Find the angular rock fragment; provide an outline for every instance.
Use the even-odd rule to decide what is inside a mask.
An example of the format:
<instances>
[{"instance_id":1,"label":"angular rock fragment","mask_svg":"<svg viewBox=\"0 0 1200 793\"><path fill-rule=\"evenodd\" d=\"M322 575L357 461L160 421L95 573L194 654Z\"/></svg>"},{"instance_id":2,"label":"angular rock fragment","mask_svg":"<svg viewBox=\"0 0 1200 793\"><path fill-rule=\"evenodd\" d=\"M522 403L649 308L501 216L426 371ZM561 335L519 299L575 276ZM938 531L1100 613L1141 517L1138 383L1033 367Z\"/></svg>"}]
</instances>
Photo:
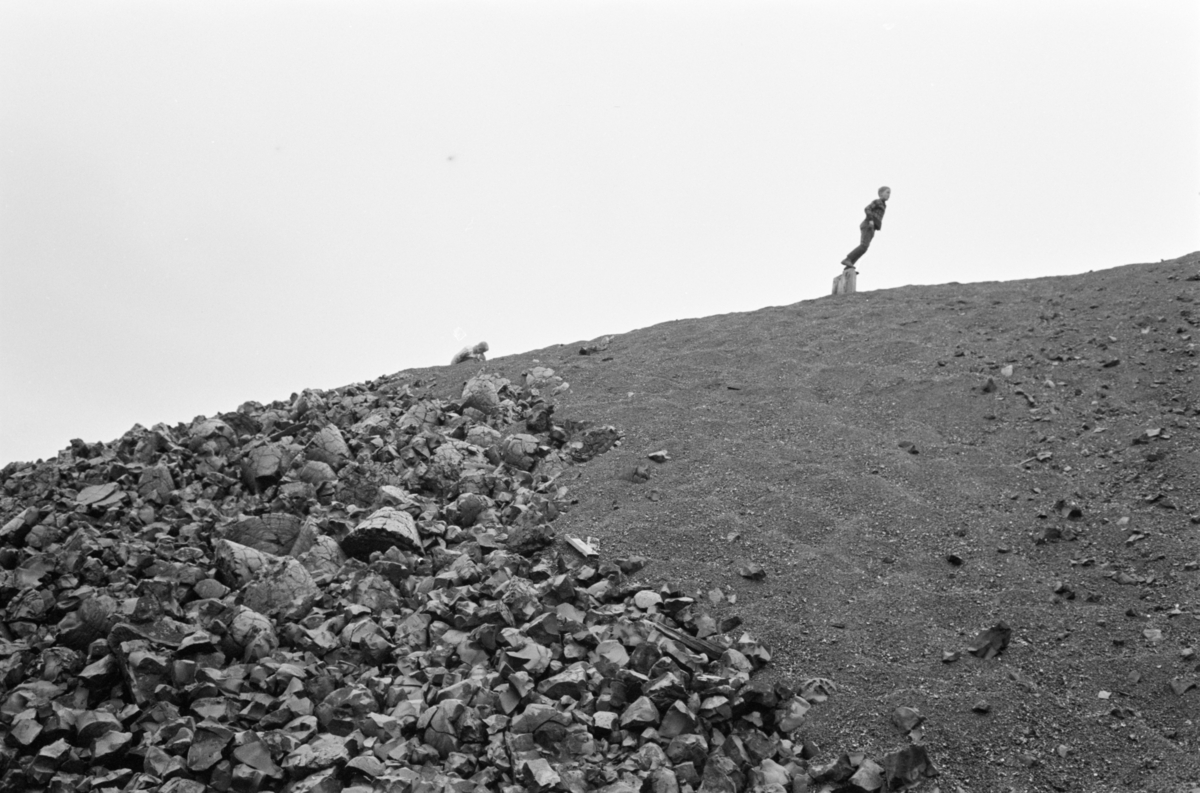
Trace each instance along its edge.
<instances>
[{"instance_id":1,"label":"angular rock fragment","mask_svg":"<svg viewBox=\"0 0 1200 793\"><path fill-rule=\"evenodd\" d=\"M275 557L251 547L225 539L219 539L213 543L216 566L223 581L232 587L239 588L250 582L260 570L264 570Z\"/></svg>"},{"instance_id":2,"label":"angular rock fragment","mask_svg":"<svg viewBox=\"0 0 1200 793\"><path fill-rule=\"evenodd\" d=\"M144 469L139 477L137 491L141 498L158 503L165 503L176 488L176 484L168 466L160 462L156 465Z\"/></svg>"},{"instance_id":3,"label":"angular rock fragment","mask_svg":"<svg viewBox=\"0 0 1200 793\"><path fill-rule=\"evenodd\" d=\"M189 771L196 772L206 771L218 763L221 759L225 749L231 742L234 736L233 731L218 723L212 722L204 722L196 729L194 738L187 753L187 766Z\"/></svg>"},{"instance_id":4,"label":"angular rock fragment","mask_svg":"<svg viewBox=\"0 0 1200 793\"><path fill-rule=\"evenodd\" d=\"M234 543L249 547L260 552L277 556L289 555L300 533L302 522L298 516L286 513L269 513L264 515L247 518L234 524L223 532L224 538Z\"/></svg>"},{"instance_id":5,"label":"angular rock fragment","mask_svg":"<svg viewBox=\"0 0 1200 793\"><path fill-rule=\"evenodd\" d=\"M922 778L936 776L937 772L929 758L925 746L918 744L913 744L883 757L879 762L884 771L886 782L890 790L902 784L909 784L917 782Z\"/></svg>"},{"instance_id":6,"label":"angular rock fragment","mask_svg":"<svg viewBox=\"0 0 1200 793\"><path fill-rule=\"evenodd\" d=\"M698 793L737 793L742 790L744 783L744 777L735 762L726 755L714 753L705 764Z\"/></svg>"},{"instance_id":7,"label":"angular rock fragment","mask_svg":"<svg viewBox=\"0 0 1200 793\"><path fill-rule=\"evenodd\" d=\"M441 758L445 759L453 752L458 751L460 738L459 723L467 709L461 700L449 699L442 701L422 715L417 724L417 729L422 731L425 744L433 748Z\"/></svg>"},{"instance_id":8,"label":"angular rock fragment","mask_svg":"<svg viewBox=\"0 0 1200 793\"><path fill-rule=\"evenodd\" d=\"M337 474L331 466L324 462L311 460L304 463L296 473L296 477L303 482L315 486L319 486L326 483L333 484L338 481Z\"/></svg>"},{"instance_id":9,"label":"angular rock fragment","mask_svg":"<svg viewBox=\"0 0 1200 793\"><path fill-rule=\"evenodd\" d=\"M614 336L608 335L591 342L587 343L581 346L579 352L580 355L593 355L607 350Z\"/></svg>"},{"instance_id":10,"label":"angular rock fragment","mask_svg":"<svg viewBox=\"0 0 1200 793\"><path fill-rule=\"evenodd\" d=\"M327 392L309 391L269 406L246 402L237 412L179 427L137 428L116 444L73 443L61 460L0 472L0 684L4 685L2 766L19 770L21 789L165 790L173 793L287 791L571 790L648 791L775 789L808 781L798 732L811 703L786 687L752 678L771 654L751 636L734 634L740 619L699 614L699 604L668 585L658 590L632 579L646 559L605 559L590 539L581 558L560 553L552 523L568 500L564 471L619 444L619 430L559 418L551 398L567 384L547 366L524 371L519 391L495 374L471 378L458 401L404 374ZM839 782L873 783L867 758L835 767Z\"/></svg>"},{"instance_id":11,"label":"angular rock fragment","mask_svg":"<svg viewBox=\"0 0 1200 793\"><path fill-rule=\"evenodd\" d=\"M884 784L884 768L866 757L847 782L865 791L875 791L881 789Z\"/></svg>"},{"instance_id":12,"label":"angular rock fragment","mask_svg":"<svg viewBox=\"0 0 1200 793\"><path fill-rule=\"evenodd\" d=\"M247 486L259 491L277 482L285 471L292 458L292 453L281 444L269 443L250 448L243 460L241 474Z\"/></svg>"},{"instance_id":13,"label":"angular rock fragment","mask_svg":"<svg viewBox=\"0 0 1200 793\"><path fill-rule=\"evenodd\" d=\"M739 568L737 573L741 576L750 580L759 581L766 579L766 572L762 565L755 563L750 563Z\"/></svg>"},{"instance_id":14,"label":"angular rock fragment","mask_svg":"<svg viewBox=\"0 0 1200 793\"><path fill-rule=\"evenodd\" d=\"M659 729L659 733L662 738L673 739L680 736L697 732L700 726L699 720L683 702L677 700L670 705L662 719Z\"/></svg>"},{"instance_id":15,"label":"angular rock fragment","mask_svg":"<svg viewBox=\"0 0 1200 793\"><path fill-rule=\"evenodd\" d=\"M335 470L346 460L352 456L350 450L340 429L335 424L330 424L313 434L305 450L307 460L321 462L328 465Z\"/></svg>"},{"instance_id":16,"label":"angular rock fragment","mask_svg":"<svg viewBox=\"0 0 1200 793\"><path fill-rule=\"evenodd\" d=\"M422 547L420 537L411 515L407 513L391 507L383 507L373 513L355 527L341 541L340 546L347 556L364 561L368 561L372 553L385 551L393 547L408 551L421 551Z\"/></svg>"},{"instance_id":17,"label":"angular rock fragment","mask_svg":"<svg viewBox=\"0 0 1200 793\"><path fill-rule=\"evenodd\" d=\"M660 715L652 700L644 696L639 698L627 707L622 714L620 720L621 727L629 729L637 729L642 727L659 725Z\"/></svg>"},{"instance_id":18,"label":"angular rock fragment","mask_svg":"<svg viewBox=\"0 0 1200 793\"><path fill-rule=\"evenodd\" d=\"M583 430L568 443L566 448L572 459L578 463L586 462L601 454L606 452L621 442L623 434L613 426L608 425Z\"/></svg>"},{"instance_id":19,"label":"angular rock fragment","mask_svg":"<svg viewBox=\"0 0 1200 793\"><path fill-rule=\"evenodd\" d=\"M282 767L290 772L295 777L306 776L315 772L343 765L351 759L346 738L331 734L325 734L318 736L294 749L282 762Z\"/></svg>"},{"instance_id":20,"label":"angular rock fragment","mask_svg":"<svg viewBox=\"0 0 1200 793\"><path fill-rule=\"evenodd\" d=\"M118 505L127 498L126 493L122 491L116 482L109 482L102 485L93 485L83 488L75 498L75 504L93 510L103 510L109 507Z\"/></svg>"},{"instance_id":21,"label":"angular rock fragment","mask_svg":"<svg viewBox=\"0 0 1200 793\"><path fill-rule=\"evenodd\" d=\"M282 618L290 620L302 618L322 594L311 575L300 561L290 557L275 560L260 570L252 581L243 586L241 598L245 606L259 613L270 615L279 614Z\"/></svg>"},{"instance_id":22,"label":"angular rock fragment","mask_svg":"<svg viewBox=\"0 0 1200 793\"><path fill-rule=\"evenodd\" d=\"M1004 651L1010 641L1012 630L1005 622L1001 621L993 627L982 632L976 637L968 649L970 653L985 660L995 657Z\"/></svg>"},{"instance_id":23,"label":"angular rock fragment","mask_svg":"<svg viewBox=\"0 0 1200 793\"><path fill-rule=\"evenodd\" d=\"M229 635L238 649L242 651L242 657L248 660L268 657L279 645L273 621L265 615L245 606L237 606L234 610L228 626Z\"/></svg>"},{"instance_id":24,"label":"angular rock fragment","mask_svg":"<svg viewBox=\"0 0 1200 793\"><path fill-rule=\"evenodd\" d=\"M893 711L892 719L894 724L900 729L905 732L911 731L924 722L925 717L915 709L904 706L900 706Z\"/></svg>"},{"instance_id":25,"label":"angular rock fragment","mask_svg":"<svg viewBox=\"0 0 1200 793\"><path fill-rule=\"evenodd\" d=\"M552 545L556 536L554 532L548 525L542 524L532 526L528 525L515 528L509 532L506 547L514 553L526 556L530 556Z\"/></svg>"},{"instance_id":26,"label":"angular rock fragment","mask_svg":"<svg viewBox=\"0 0 1200 793\"><path fill-rule=\"evenodd\" d=\"M303 553L300 557L300 562L310 573L315 578L325 576L333 576L337 574L346 560L346 555L339 544L332 537L322 536L317 538L313 546Z\"/></svg>"},{"instance_id":27,"label":"angular rock fragment","mask_svg":"<svg viewBox=\"0 0 1200 793\"><path fill-rule=\"evenodd\" d=\"M505 437L500 443L500 453L503 461L514 468L526 471L531 470L535 465L541 444L536 436L520 433Z\"/></svg>"},{"instance_id":28,"label":"angular rock fragment","mask_svg":"<svg viewBox=\"0 0 1200 793\"><path fill-rule=\"evenodd\" d=\"M355 730L369 731L373 723L369 717L378 712L379 705L372 693L363 686L352 686L338 689L329 694L317 707L315 713L321 726L337 735L348 735Z\"/></svg>"},{"instance_id":29,"label":"angular rock fragment","mask_svg":"<svg viewBox=\"0 0 1200 793\"><path fill-rule=\"evenodd\" d=\"M500 401L499 390L507 383L503 379L490 375L480 374L467 381L462 392L461 398L464 408L473 408L486 415L490 415L499 409Z\"/></svg>"},{"instance_id":30,"label":"angular rock fragment","mask_svg":"<svg viewBox=\"0 0 1200 793\"><path fill-rule=\"evenodd\" d=\"M231 426L226 422L216 418L206 419L202 418L191 427L187 446L191 452L206 455L221 455L237 446L237 437ZM160 435L160 448L168 445Z\"/></svg>"}]
</instances>

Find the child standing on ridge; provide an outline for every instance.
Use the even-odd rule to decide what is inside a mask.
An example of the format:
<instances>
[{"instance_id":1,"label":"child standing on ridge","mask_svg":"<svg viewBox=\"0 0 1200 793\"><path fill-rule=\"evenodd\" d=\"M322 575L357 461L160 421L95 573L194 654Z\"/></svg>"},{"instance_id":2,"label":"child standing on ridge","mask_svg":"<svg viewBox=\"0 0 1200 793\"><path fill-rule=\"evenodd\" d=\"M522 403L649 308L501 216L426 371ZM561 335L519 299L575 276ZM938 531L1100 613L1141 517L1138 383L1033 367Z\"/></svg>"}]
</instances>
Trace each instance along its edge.
<instances>
[{"instance_id":1,"label":"child standing on ridge","mask_svg":"<svg viewBox=\"0 0 1200 793\"><path fill-rule=\"evenodd\" d=\"M878 198L870 203L865 209L866 218L860 225L861 240L859 246L852 250L842 262L845 268L852 268L867 250L873 238L875 231L880 230L883 216L886 210L886 202L890 197L891 191L889 187L885 186L878 189Z\"/></svg>"}]
</instances>

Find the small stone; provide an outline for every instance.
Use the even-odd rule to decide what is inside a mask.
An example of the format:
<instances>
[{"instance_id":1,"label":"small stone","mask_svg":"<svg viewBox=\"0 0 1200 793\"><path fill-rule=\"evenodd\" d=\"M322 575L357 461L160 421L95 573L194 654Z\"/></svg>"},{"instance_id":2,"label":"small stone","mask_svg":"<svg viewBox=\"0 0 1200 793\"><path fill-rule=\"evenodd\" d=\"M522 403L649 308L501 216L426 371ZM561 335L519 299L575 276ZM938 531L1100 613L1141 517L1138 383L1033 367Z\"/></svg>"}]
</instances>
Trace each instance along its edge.
<instances>
[{"instance_id":1,"label":"small stone","mask_svg":"<svg viewBox=\"0 0 1200 793\"><path fill-rule=\"evenodd\" d=\"M198 598L205 599L219 599L224 597L231 590L215 579L210 578L206 578L197 582L193 587L193 591Z\"/></svg>"},{"instance_id":2,"label":"small stone","mask_svg":"<svg viewBox=\"0 0 1200 793\"><path fill-rule=\"evenodd\" d=\"M697 730L699 723L697 718L684 703L677 700L668 709L659 728L659 735L666 739L673 739L679 736L692 733Z\"/></svg>"},{"instance_id":3,"label":"small stone","mask_svg":"<svg viewBox=\"0 0 1200 793\"><path fill-rule=\"evenodd\" d=\"M189 770L196 772L208 770L219 761L225 748L233 740L233 732L227 728L213 723L207 723L203 726L196 729L194 738L187 753L187 766Z\"/></svg>"},{"instance_id":4,"label":"small stone","mask_svg":"<svg viewBox=\"0 0 1200 793\"><path fill-rule=\"evenodd\" d=\"M616 726L619 714L609 711L595 713L593 718L595 727L599 730L606 731L610 731Z\"/></svg>"},{"instance_id":5,"label":"small stone","mask_svg":"<svg viewBox=\"0 0 1200 793\"><path fill-rule=\"evenodd\" d=\"M1000 654L1008 646L1013 630L1002 620L993 627L982 632L978 635L969 649L971 653L985 660L992 658Z\"/></svg>"},{"instance_id":6,"label":"small stone","mask_svg":"<svg viewBox=\"0 0 1200 793\"><path fill-rule=\"evenodd\" d=\"M852 785L866 791L875 791L881 789L884 783L884 770L880 765L869 759L865 759L848 781Z\"/></svg>"},{"instance_id":7,"label":"small stone","mask_svg":"<svg viewBox=\"0 0 1200 793\"><path fill-rule=\"evenodd\" d=\"M766 570L760 565L756 563L750 563L738 569L738 574L743 577L755 581L760 581L765 579L767 575Z\"/></svg>"},{"instance_id":8,"label":"small stone","mask_svg":"<svg viewBox=\"0 0 1200 793\"><path fill-rule=\"evenodd\" d=\"M651 608L662 604L662 599L660 595L652 590L641 590L634 595L634 605L638 608L644 611L650 610Z\"/></svg>"},{"instance_id":9,"label":"small stone","mask_svg":"<svg viewBox=\"0 0 1200 793\"><path fill-rule=\"evenodd\" d=\"M660 715L658 709L648 697L641 696L622 713L620 723L623 728L636 728L648 726L658 726Z\"/></svg>"},{"instance_id":10,"label":"small stone","mask_svg":"<svg viewBox=\"0 0 1200 793\"><path fill-rule=\"evenodd\" d=\"M125 754L132 744L134 736L129 732L112 731L106 733L95 740L92 745L92 755L95 760L102 763L111 761Z\"/></svg>"},{"instance_id":11,"label":"small stone","mask_svg":"<svg viewBox=\"0 0 1200 793\"><path fill-rule=\"evenodd\" d=\"M922 724L926 718L916 709L904 706L901 706L896 708L892 715L893 723L904 732L910 731Z\"/></svg>"},{"instance_id":12,"label":"small stone","mask_svg":"<svg viewBox=\"0 0 1200 793\"><path fill-rule=\"evenodd\" d=\"M561 780L559 775L544 758L538 757L531 760L524 761L524 776L528 790L539 791L551 789L559 784Z\"/></svg>"}]
</instances>

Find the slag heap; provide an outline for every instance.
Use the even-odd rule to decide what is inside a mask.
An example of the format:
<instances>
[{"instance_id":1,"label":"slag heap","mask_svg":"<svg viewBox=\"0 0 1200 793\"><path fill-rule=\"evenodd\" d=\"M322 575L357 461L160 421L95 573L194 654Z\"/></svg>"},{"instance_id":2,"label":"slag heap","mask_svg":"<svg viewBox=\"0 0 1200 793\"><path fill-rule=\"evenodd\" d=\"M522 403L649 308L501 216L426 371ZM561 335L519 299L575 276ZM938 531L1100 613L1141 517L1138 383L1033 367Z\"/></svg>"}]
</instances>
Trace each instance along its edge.
<instances>
[{"instance_id":1,"label":"slag heap","mask_svg":"<svg viewBox=\"0 0 1200 793\"><path fill-rule=\"evenodd\" d=\"M288 403L246 404L236 411L174 427L135 428L112 444L75 442L55 459L39 464L9 464L0 473L0 792L7 791L369 791L673 791L802 790L812 783L842 783L869 791L911 780L931 770L919 746L874 761L856 754L816 767L800 729L816 693L751 678L770 654L731 618L719 623L682 591L633 580L644 559L587 559L557 540L550 523L570 504L562 474L621 443L617 428L555 418L552 396L568 386L547 367L527 371L518 385L491 373L470 378L458 399L435 398L429 384L399 375L328 392L306 391Z\"/></svg>"}]
</instances>

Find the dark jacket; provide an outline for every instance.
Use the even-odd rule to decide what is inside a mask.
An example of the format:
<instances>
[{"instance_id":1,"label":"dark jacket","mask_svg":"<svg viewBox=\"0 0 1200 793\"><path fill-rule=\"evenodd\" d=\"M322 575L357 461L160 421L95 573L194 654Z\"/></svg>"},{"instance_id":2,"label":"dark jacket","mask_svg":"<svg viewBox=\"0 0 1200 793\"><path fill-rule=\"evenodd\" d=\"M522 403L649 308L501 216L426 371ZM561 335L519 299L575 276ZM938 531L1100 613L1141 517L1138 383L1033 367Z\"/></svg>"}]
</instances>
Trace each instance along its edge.
<instances>
[{"instance_id":1,"label":"dark jacket","mask_svg":"<svg viewBox=\"0 0 1200 793\"><path fill-rule=\"evenodd\" d=\"M861 225L863 228L871 224L876 231L881 229L882 221L886 208L886 201L878 198L868 205L865 210L866 217Z\"/></svg>"}]
</instances>

